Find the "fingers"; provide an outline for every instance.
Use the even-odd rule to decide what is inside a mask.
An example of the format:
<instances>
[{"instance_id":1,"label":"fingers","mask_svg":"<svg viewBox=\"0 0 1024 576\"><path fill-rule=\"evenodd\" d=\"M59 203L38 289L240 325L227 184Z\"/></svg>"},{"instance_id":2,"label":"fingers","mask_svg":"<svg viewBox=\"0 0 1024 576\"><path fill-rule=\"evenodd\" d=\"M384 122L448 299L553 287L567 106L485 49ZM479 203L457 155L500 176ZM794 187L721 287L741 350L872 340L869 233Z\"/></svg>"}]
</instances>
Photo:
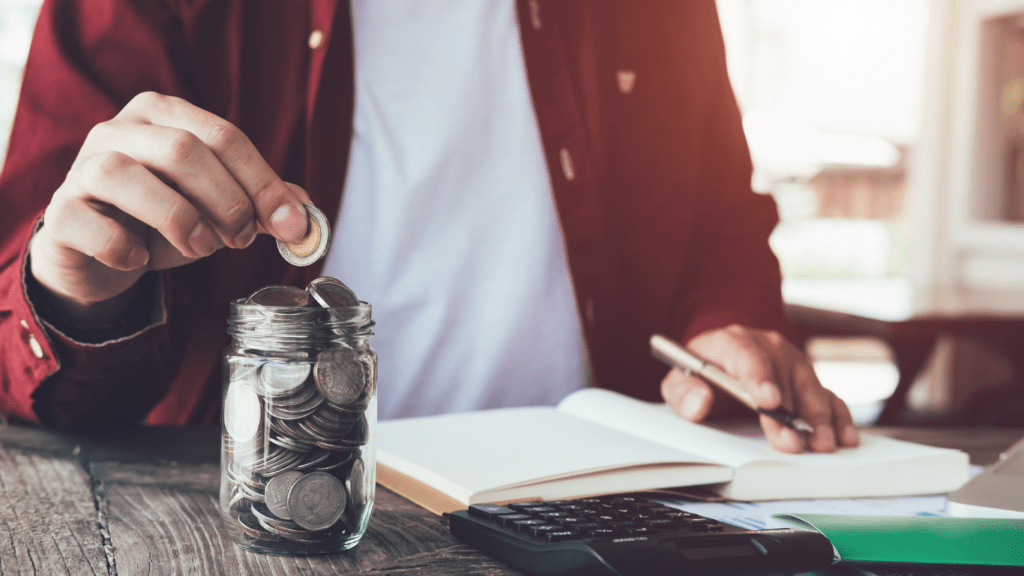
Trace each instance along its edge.
<instances>
[{"instance_id":1,"label":"fingers","mask_svg":"<svg viewBox=\"0 0 1024 576\"><path fill-rule=\"evenodd\" d=\"M835 434L832 425L833 394L828 390L822 387L809 363L796 355L789 355L788 361L793 364L793 378L790 385L794 392L795 400L791 409L811 425L815 430L807 435L807 444L809 449L816 452L833 452L836 447Z\"/></svg>"},{"instance_id":2,"label":"fingers","mask_svg":"<svg viewBox=\"0 0 1024 576\"><path fill-rule=\"evenodd\" d=\"M97 200L114 207L156 230L184 256L194 259L210 255L219 247L218 237L198 209L187 199L167 185L134 158L118 152L106 152L84 159L68 178L75 180L74 193L66 193L64 188L56 195L48 218L61 219L56 233L64 244L70 246L73 240L68 238L64 226L71 228L82 223L71 223L86 200Z\"/></svg>"},{"instance_id":3,"label":"fingers","mask_svg":"<svg viewBox=\"0 0 1024 576\"><path fill-rule=\"evenodd\" d=\"M771 446L776 450L785 453L797 454L803 452L804 441L800 434L796 431L765 415L761 415L759 419L760 423Z\"/></svg>"},{"instance_id":4,"label":"fingers","mask_svg":"<svg viewBox=\"0 0 1024 576\"><path fill-rule=\"evenodd\" d=\"M709 386L699 378L689 375L677 369L672 369L663 380L661 385L662 395L665 400L677 413L691 421L700 421L706 417L711 408L713 395Z\"/></svg>"},{"instance_id":5,"label":"fingers","mask_svg":"<svg viewBox=\"0 0 1024 576\"><path fill-rule=\"evenodd\" d=\"M87 202L77 198L69 201L65 204L47 210L44 229L48 237L61 248L70 249L91 257L112 269L125 271L136 270L147 265L150 257L149 252L143 240L110 217L101 214Z\"/></svg>"},{"instance_id":6,"label":"fingers","mask_svg":"<svg viewBox=\"0 0 1024 576\"><path fill-rule=\"evenodd\" d=\"M735 378L758 407L764 409L785 408L806 421L815 429L805 437L765 415L760 419L767 438L776 450L792 453L800 452L805 448L817 452L831 452L840 446L855 446L858 442L858 435L848 408L843 401L821 385L809 360L778 333L734 325L701 334L687 342L687 348ZM713 398L695 397L693 408L687 409L688 394L698 389L697 384L680 373L671 373L662 381L662 395L682 415L694 421L705 417L711 409ZM721 397L721 391L715 389L713 394Z\"/></svg>"},{"instance_id":7,"label":"fingers","mask_svg":"<svg viewBox=\"0 0 1024 576\"><path fill-rule=\"evenodd\" d=\"M172 193L177 192L198 209L224 244L236 248L246 248L256 237L256 225L253 206L248 196L209 148L191 133L180 129L148 124L130 124L116 121L98 125L90 134L87 143L90 149L103 150L102 155L117 151L129 157L174 187ZM79 167L83 170L90 170L92 158L86 157ZM149 207L154 211L165 207L153 204Z\"/></svg>"},{"instance_id":8,"label":"fingers","mask_svg":"<svg viewBox=\"0 0 1024 576\"><path fill-rule=\"evenodd\" d=\"M845 402L832 392L832 403L834 419L833 422L840 445L844 447L853 447L859 445L859 433L853 421L851 412Z\"/></svg>"},{"instance_id":9,"label":"fingers","mask_svg":"<svg viewBox=\"0 0 1024 576\"><path fill-rule=\"evenodd\" d=\"M286 241L298 241L306 233L307 217L300 197L280 179L245 135L234 125L181 99L152 93L144 93L133 99L118 116L119 119L177 129L194 135L218 160L248 198L261 227L275 236ZM186 158L191 158L192 150L187 138L181 138L182 152ZM229 206L236 200L233 196L229 201Z\"/></svg>"}]
</instances>

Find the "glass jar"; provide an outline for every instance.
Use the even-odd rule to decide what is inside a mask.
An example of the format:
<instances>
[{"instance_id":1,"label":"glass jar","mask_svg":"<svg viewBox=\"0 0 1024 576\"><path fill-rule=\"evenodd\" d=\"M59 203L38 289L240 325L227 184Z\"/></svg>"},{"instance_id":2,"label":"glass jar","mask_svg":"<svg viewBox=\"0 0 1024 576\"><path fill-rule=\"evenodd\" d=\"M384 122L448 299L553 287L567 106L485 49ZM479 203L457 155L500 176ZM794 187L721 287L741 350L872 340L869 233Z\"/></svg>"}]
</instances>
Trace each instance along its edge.
<instances>
[{"instance_id":1,"label":"glass jar","mask_svg":"<svg viewBox=\"0 0 1024 576\"><path fill-rule=\"evenodd\" d=\"M375 481L376 374L377 356L367 343L372 333L371 306L362 301L356 306L334 307L262 306L240 300L232 303L227 329L232 339L223 356L223 400L220 508L233 540L243 548L270 554L307 555L338 552L354 547L364 534L373 508Z\"/></svg>"}]
</instances>

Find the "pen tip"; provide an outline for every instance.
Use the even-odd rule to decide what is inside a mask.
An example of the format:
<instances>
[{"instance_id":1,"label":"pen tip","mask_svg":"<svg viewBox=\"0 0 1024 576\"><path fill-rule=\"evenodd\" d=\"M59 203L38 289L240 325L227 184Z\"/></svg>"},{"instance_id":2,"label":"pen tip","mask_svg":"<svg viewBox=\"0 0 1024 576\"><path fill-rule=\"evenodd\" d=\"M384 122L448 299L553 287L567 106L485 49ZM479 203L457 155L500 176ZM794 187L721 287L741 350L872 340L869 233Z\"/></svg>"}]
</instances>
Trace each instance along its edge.
<instances>
[{"instance_id":1,"label":"pen tip","mask_svg":"<svg viewBox=\"0 0 1024 576\"><path fill-rule=\"evenodd\" d=\"M805 421L801 419L797 418L792 421L793 427L798 431L810 433L814 432L814 428L810 424Z\"/></svg>"}]
</instances>

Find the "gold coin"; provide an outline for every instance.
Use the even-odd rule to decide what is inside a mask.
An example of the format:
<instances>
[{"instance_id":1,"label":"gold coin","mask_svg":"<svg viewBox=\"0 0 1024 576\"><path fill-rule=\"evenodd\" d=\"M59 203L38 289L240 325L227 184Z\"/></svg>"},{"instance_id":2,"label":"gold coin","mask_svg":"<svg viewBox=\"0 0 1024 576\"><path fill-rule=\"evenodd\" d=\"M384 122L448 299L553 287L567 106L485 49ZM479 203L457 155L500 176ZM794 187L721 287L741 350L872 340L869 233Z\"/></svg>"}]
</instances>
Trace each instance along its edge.
<instances>
[{"instance_id":1,"label":"gold coin","mask_svg":"<svg viewBox=\"0 0 1024 576\"><path fill-rule=\"evenodd\" d=\"M330 226L323 212L311 205L305 204L308 218L307 234L299 241L294 243L286 243L278 238L277 245L279 252L284 259L295 266L308 266L320 260L329 250L331 238L331 231Z\"/></svg>"},{"instance_id":2,"label":"gold coin","mask_svg":"<svg viewBox=\"0 0 1024 576\"><path fill-rule=\"evenodd\" d=\"M320 240L320 230L316 221L310 217L306 236L298 242L286 244L289 251L296 256L300 258L304 258L315 252Z\"/></svg>"}]
</instances>

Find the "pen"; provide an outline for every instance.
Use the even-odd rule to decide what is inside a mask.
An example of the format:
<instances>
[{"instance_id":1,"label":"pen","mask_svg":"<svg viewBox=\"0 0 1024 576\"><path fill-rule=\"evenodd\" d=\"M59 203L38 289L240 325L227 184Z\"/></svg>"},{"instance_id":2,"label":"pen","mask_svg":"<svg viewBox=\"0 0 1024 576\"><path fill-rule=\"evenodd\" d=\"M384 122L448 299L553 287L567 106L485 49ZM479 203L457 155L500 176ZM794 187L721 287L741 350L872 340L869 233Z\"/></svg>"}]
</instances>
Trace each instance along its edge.
<instances>
[{"instance_id":1,"label":"pen","mask_svg":"<svg viewBox=\"0 0 1024 576\"><path fill-rule=\"evenodd\" d=\"M655 334L650 339L652 355L660 360L689 374L693 373L731 395L757 413L765 415L794 430L813 433L813 427L784 408L767 409L759 408L753 398L735 378L695 355L666 337Z\"/></svg>"}]
</instances>

